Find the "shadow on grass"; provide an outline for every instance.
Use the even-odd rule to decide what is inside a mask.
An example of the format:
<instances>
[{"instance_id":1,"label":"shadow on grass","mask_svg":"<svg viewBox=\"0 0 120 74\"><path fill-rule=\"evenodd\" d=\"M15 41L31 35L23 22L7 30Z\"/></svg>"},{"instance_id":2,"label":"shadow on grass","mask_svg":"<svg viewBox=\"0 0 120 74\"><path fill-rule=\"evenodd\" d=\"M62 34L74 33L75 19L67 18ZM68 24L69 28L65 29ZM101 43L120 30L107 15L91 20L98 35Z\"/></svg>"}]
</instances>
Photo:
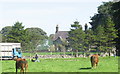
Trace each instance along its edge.
<instances>
[{"instance_id":1,"label":"shadow on grass","mask_svg":"<svg viewBox=\"0 0 120 74\"><path fill-rule=\"evenodd\" d=\"M85 70L92 69L92 67L88 67L84 68L80 68L80 70Z\"/></svg>"},{"instance_id":2,"label":"shadow on grass","mask_svg":"<svg viewBox=\"0 0 120 74\"><path fill-rule=\"evenodd\" d=\"M15 69L13 68L8 68L11 69Z\"/></svg>"}]
</instances>

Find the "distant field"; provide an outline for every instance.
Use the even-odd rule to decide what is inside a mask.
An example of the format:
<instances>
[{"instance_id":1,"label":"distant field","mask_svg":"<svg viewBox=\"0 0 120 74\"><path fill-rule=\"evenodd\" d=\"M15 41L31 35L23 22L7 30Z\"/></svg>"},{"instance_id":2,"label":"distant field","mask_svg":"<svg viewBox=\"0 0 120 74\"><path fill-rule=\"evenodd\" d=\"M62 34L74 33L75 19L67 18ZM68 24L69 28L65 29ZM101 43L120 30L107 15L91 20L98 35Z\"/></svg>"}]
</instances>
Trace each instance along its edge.
<instances>
[{"instance_id":1,"label":"distant field","mask_svg":"<svg viewBox=\"0 0 120 74\"><path fill-rule=\"evenodd\" d=\"M100 61L98 67L95 69L91 69L91 65L90 60L89 58L66 58L50 59L40 59L41 62L32 62L28 59L27 58L29 65L28 72L118 72L118 57L100 57ZM2 72L15 72L15 61L11 60L6 60L2 61Z\"/></svg>"}]
</instances>

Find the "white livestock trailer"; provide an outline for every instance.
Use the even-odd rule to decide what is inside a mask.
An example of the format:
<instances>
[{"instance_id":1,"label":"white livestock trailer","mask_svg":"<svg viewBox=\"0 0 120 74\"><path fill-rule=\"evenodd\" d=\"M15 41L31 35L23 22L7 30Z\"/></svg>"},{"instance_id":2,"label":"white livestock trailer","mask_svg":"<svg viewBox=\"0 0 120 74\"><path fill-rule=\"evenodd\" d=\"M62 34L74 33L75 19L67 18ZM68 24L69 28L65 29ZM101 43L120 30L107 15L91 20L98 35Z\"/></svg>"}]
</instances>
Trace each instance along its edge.
<instances>
[{"instance_id":1,"label":"white livestock trailer","mask_svg":"<svg viewBox=\"0 0 120 74\"><path fill-rule=\"evenodd\" d=\"M14 48L16 52L17 50L15 48L21 48L21 43L0 43L0 58L3 59L12 59L14 55L14 53L13 55Z\"/></svg>"}]
</instances>

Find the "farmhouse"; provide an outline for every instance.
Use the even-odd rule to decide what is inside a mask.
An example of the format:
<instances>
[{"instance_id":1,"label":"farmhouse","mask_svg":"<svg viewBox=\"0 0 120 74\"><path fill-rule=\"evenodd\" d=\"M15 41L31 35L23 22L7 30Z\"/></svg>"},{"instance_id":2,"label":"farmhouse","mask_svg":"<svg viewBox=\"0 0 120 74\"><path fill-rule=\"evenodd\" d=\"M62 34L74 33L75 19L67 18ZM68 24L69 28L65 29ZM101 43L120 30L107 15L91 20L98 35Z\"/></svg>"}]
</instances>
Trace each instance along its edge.
<instances>
[{"instance_id":1,"label":"farmhouse","mask_svg":"<svg viewBox=\"0 0 120 74\"><path fill-rule=\"evenodd\" d=\"M59 26L57 24L56 29L55 34L54 34L52 39L53 41L54 47L55 45L55 50L58 51L65 51L67 48L67 43L68 31L59 31Z\"/></svg>"}]
</instances>

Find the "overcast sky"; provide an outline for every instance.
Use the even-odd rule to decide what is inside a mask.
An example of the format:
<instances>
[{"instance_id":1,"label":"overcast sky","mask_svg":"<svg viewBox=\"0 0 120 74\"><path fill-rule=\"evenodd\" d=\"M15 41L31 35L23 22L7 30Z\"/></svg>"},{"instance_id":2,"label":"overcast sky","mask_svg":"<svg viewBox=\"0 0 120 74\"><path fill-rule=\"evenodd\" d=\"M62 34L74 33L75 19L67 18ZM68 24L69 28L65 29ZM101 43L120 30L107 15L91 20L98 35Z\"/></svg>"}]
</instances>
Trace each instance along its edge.
<instances>
[{"instance_id":1,"label":"overcast sky","mask_svg":"<svg viewBox=\"0 0 120 74\"><path fill-rule=\"evenodd\" d=\"M7 26L11 26L16 22L18 21L23 23L23 26L25 26L25 28L36 27L38 27L44 30L47 34L47 35L54 34L55 32L55 28L58 23L59 26L59 30L62 31L69 31L70 29L71 23L72 25L74 21L78 20L83 27L85 25L83 24L90 22L90 16L93 16L96 12L97 14L97 7L102 4L103 1L109 1L107 0L1 0L0 3L0 31L3 27Z\"/></svg>"}]
</instances>

